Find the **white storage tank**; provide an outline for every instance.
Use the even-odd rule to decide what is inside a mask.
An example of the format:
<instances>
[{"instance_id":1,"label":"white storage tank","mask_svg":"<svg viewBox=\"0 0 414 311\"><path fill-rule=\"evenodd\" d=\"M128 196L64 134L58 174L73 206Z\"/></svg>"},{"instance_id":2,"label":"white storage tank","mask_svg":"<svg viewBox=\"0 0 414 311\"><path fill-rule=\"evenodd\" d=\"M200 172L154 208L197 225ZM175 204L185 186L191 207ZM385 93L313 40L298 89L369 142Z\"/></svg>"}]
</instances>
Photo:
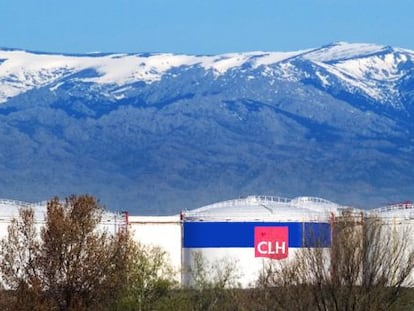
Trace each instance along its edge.
<instances>
[{"instance_id":1,"label":"white storage tank","mask_svg":"<svg viewBox=\"0 0 414 311\"><path fill-rule=\"evenodd\" d=\"M182 227L181 216L179 214L171 216L128 216L128 227L135 241L147 246L161 248L166 254L167 260L176 274L176 278L179 283L181 280L181 255Z\"/></svg>"},{"instance_id":2,"label":"white storage tank","mask_svg":"<svg viewBox=\"0 0 414 311\"><path fill-rule=\"evenodd\" d=\"M390 238L397 237L406 241L410 247L414 247L414 204L410 202L404 202L400 203L394 204L383 207L370 210L368 212L369 215L379 217L385 225L387 225Z\"/></svg>"},{"instance_id":3,"label":"white storage tank","mask_svg":"<svg viewBox=\"0 0 414 311\"><path fill-rule=\"evenodd\" d=\"M383 207L369 210L370 215L375 215L385 220L396 219L404 219L414 223L414 204L409 201L398 203L388 205Z\"/></svg>"},{"instance_id":4,"label":"white storage tank","mask_svg":"<svg viewBox=\"0 0 414 311\"><path fill-rule=\"evenodd\" d=\"M47 202L30 203L14 200L0 199L0 239L1 239L7 236L7 229L11 222L13 218L18 218L19 214L19 210L22 208L32 208L34 212L34 219L39 233L41 228L45 223L45 218L47 207ZM98 227L111 233L126 229L127 221L127 214L123 213L119 213L105 212L102 216L101 222L99 223Z\"/></svg>"},{"instance_id":5,"label":"white storage tank","mask_svg":"<svg viewBox=\"0 0 414 311\"><path fill-rule=\"evenodd\" d=\"M389 243L395 248L399 246L405 248L405 258L407 261L409 256L414 250L414 204L408 201L404 202L398 203L375 209L370 210L369 214L380 218L386 227L383 229L384 239L384 243ZM413 286L414 282L414 270L408 280L410 286Z\"/></svg>"},{"instance_id":6,"label":"white storage tank","mask_svg":"<svg viewBox=\"0 0 414 311\"><path fill-rule=\"evenodd\" d=\"M0 239L1 239L7 236L7 228L11 223L12 219L19 217L19 209L24 208L32 208L34 212L35 223L36 223L39 230L40 226L44 223L44 214L46 210L46 202L33 203L29 203L15 200L0 199Z\"/></svg>"},{"instance_id":7,"label":"white storage tank","mask_svg":"<svg viewBox=\"0 0 414 311\"><path fill-rule=\"evenodd\" d=\"M329 247L331 240L331 220L345 208L332 202L318 198L310 197L301 197L291 200L279 197L263 196L249 196L249 197L221 202L190 211L183 212L183 258L183 285L192 285L193 281L192 275L189 271L194 270L196 258L201 257L204 261L214 265L236 263L236 273L240 276L238 280L242 287L253 286L267 260L284 260L292 257L297 250L303 247Z\"/></svg>"}]
</instances>

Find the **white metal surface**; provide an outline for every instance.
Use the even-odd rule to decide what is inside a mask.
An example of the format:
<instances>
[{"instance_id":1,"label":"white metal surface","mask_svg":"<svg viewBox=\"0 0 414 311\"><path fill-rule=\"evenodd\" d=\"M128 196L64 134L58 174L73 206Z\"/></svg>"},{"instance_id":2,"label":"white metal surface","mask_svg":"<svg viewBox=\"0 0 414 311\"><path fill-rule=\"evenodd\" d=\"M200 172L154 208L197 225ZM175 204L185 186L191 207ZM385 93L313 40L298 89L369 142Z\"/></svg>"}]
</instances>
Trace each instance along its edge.
<instances>
[{"instance_id":1,"label":"white metal surface","mask_svg":"<svg viewBox=\"0 0 414 311\"><path fill-rule=\"evenodd\" d=\"M32 208L34 212L34 217L35 223L39 229L44 225L47 205L47 201L35 203L31 203L13 200L0 199L0 239L7 235L7 229L11 222L13 218L17 218L19 213L19 209L24 208ZM102 215L101 221L99 224L99 228L107 231L113 233L126 228L126 222L125 215L118 213L113 213L107 212Z\"/></svg>"},{"instance_id":2,"label":"white metal surface","mask_svg":"<svg viewBox=\"0 0 414 311\"><path fill-rule=\"evenodd\" d=\"M173 268L177 274L177 280L180 280L181 266L181 255L182 233L180 215L173 216L130 216L128 220L128 225L135 240L144 245L159 247L163 249L167 254L169 260Z\"/></svg>"},{"instance_id":3,"label":"white metal surface","mask_svg":"<svg viewBox=\"0 0 414 311\"><path fill-rule=\"evenodd\" d=\"M320 198L310 197L299 197L291 200L286 198L267 196L248 196L248 197L225 201L212 204L193 210L183 212L184 218L188 221L194 220L196 221L205 220L240 221L247 220L264 221L271 220L290 221L295 220L300 221L304 219L309 220L315 220L328 219L332 213L335 215L339 214L342 210L348 208Z\"/></svg>"}]
</instances>

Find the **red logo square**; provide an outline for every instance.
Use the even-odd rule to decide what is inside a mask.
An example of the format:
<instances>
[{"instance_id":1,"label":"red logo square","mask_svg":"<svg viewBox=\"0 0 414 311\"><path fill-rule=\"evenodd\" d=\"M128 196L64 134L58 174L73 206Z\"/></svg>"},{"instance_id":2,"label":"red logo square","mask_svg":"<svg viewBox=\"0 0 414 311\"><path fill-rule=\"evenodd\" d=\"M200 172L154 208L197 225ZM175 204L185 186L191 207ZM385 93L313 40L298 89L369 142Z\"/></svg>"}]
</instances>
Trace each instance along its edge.
<instances>
[{"instance_id":1,"label":"red logo square","mask_svg":"<svg viewBox=\"0 0 414 311\"><path fill-rule=\"evenodd\" d=\"M278 260L283 259L288 257L288 226L278 227L262 227L258 226L254 228L255 240L255 257L264 257Z\"/></svg>"}]
</instances>

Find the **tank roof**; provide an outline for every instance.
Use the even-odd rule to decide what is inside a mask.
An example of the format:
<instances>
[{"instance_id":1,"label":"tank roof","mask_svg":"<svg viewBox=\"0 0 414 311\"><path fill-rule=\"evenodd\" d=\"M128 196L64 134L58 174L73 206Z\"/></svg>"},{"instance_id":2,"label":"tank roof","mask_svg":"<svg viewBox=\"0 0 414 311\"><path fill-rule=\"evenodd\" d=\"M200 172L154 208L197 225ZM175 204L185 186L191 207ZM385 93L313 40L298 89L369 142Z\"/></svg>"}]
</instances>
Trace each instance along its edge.
<instances>
[{"instance_id":1,"label":"tank roof","mask_svg":"<svg viewBox=\"0 0 414 311\"><path fill-rule=\"evenodd\" d=\"M29 208L29 207L33 209L35 214L35 219L43 219L46 211L47 202L30 203L16 200L0 199L0 218L5 219L18 217L20 207L21 208Z\"/></svg>"},{"instance_id":2,"label":"tank roof","mask_svg":"<svg viewBox=\"0 0 414 311\"><path fill-rule=\"evenodd\" d=\"M337 215L342 209L348 208L327 200L315 197L299 197L292 199L270 196L248 196L248 197L224 201L212 204L194 210L182 212L184 219L188 221L219 220L225 221L240 220L253 220L257 221L278 220L282 220L286 221L293 220L327 220L332 214Z\"/></svg>"},{"instance_id":3,"label":"tank roof","mask_svg":"<svg viewBox=\"0 0 414 311\"><path fill-rule=\"evenodd\" d=\"M16 200L0 199L0 220L5 221L18 217L20 208L32 208L34 212L34 217L36 221L43 221L45 218L47 206L47 201L40 202L34 203L25 202ZM118 214L106 211L102 218L102 222L107 222L109 221Z\"/></svg>"},{"instance_id":4,"label":"tank roof","mask_svg":"<svg viewBox=\"0 0 414 311\"><path fill-rule=\"evenodd\" d=\"M413 218L414 220L414 204L411 202L402 202L400 203L392 204L379 208L373 209L369 211L371 215L374 215L385 218L386 217L392 217Z\"/></svg>"}]
</instances>

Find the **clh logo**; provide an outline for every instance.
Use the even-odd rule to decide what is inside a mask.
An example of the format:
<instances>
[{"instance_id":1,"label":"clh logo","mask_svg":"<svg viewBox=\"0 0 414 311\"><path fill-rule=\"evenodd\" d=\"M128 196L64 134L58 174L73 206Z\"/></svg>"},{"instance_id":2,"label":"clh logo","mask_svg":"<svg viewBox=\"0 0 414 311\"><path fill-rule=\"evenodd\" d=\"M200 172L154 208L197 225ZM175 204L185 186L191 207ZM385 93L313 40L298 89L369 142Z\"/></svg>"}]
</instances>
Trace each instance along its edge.
<instances>
[{"instance_id":1,"label":"clh logo","mask_svg":"<svg viewBox=\"0 0 414 311\"><path fill-rule=\"evenodd\" d=\"M255 227L255 257L263 257L280 260L288 257L288 227L259 227Z\"/></svg>"}]
</instances>

